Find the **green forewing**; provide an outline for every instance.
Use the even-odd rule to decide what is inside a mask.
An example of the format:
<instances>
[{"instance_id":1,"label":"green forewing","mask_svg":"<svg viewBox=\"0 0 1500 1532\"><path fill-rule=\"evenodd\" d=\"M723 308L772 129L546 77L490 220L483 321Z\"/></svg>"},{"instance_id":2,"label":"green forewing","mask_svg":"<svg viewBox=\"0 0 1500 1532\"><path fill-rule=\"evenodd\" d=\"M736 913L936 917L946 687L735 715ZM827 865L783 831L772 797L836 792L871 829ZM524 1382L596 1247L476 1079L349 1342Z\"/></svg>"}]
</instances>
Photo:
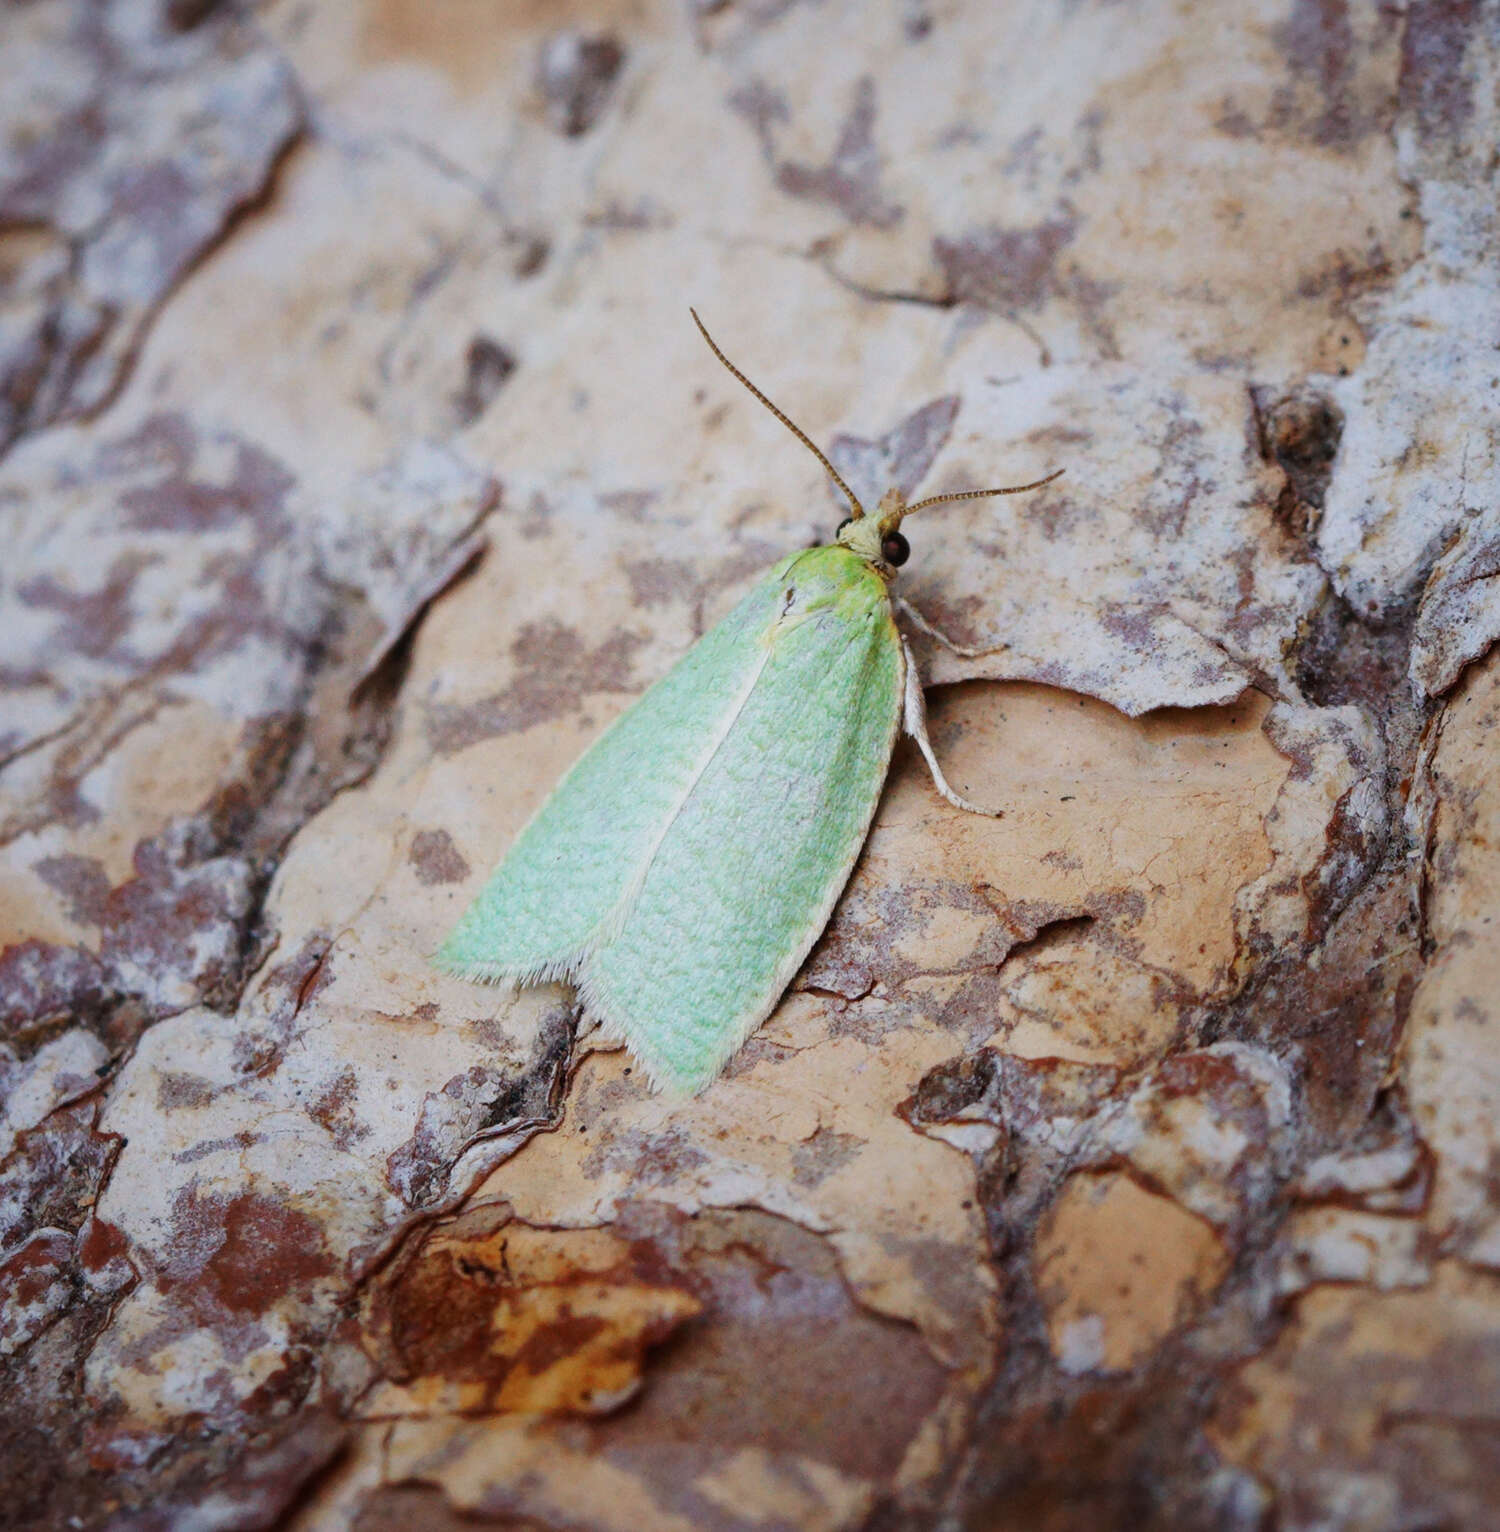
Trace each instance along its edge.
<instances>
[{"instance_id":1,"label":"green forewing","mask_svg":"<svg viewBox=\"0 0 1500 1532\"><path fill-rule=\"evenodd\" d=\"M702 1089L773 1006L821 931L859 853L883 783L900 716L905 665L884 582L862 559L835 545L785 559L579 760L522 835L438 955L442 966L471 977L574 975L589 1009L624 1037L654 1079L681 1089Z\"/></svg>"},{"instance_id":2,"label":"green forewing","mask_svg":"<svg viewBox=\"0 0 1500 1532\"><path fill-rule=\"evenodd\" d=\"M736 699L751 681L758 659L756 642L780 609L779 566L610 727L563 777L446 940L435 959L441 967L467 978L537 980L568 975L643 868L668 820L700 772L716 737L730 722Z\"/></svg>"}]
</instances>

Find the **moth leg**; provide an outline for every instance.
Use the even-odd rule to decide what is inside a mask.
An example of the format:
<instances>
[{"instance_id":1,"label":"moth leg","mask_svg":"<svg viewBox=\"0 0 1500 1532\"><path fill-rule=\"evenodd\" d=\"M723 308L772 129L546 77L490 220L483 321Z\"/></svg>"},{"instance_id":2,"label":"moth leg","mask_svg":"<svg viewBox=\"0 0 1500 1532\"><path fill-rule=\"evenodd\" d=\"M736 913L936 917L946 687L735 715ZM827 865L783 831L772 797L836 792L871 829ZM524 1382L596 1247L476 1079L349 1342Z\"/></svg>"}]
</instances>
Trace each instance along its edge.
<instances>
[{"instance_id":1,"label":"moth leg","mask_svg":"<svg viewBox=\"0 0 1500 1532\"><path fill-rule=\"evenodd\" d=\"M954 791L946 780L936 759L927 733L925 701L921 679L915 659L904 636L902 643L906 663L904 694L904 729L916 742L927 764L935 785L943 797L959 809L987 817L1003 817L1003 811L977 805Z\"/></svg>"},{"instance_id":2,"label":"moth leg","mask_svg":"<svg viewBox=\"0 0 1500 1532\"><path fill-rule=\"evenodd\" d=\"M974 647L962 645L950 638L922 615L920 611L902 597L896 596L894 600L898 611L917 629L935 640L951 652L963 658L977 658L1006 649L1010 646L1005 642Z\"/></svg>"}]
</instances>

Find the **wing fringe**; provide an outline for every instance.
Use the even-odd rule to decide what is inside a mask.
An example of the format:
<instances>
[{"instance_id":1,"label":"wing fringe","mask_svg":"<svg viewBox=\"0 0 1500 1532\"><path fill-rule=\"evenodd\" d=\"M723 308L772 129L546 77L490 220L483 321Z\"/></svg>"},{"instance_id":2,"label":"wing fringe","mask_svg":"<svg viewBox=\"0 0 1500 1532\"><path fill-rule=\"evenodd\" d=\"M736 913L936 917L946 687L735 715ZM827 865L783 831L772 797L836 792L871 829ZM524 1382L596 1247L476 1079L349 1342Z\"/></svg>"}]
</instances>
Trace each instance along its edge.
<instances>
[{"instance_id":1,"label":"wing fringe","mask_svg":"<svg viewBox=\"0 0 1500 1532\"><path fill-rule=\"evenodd\" d=\"M585 956L581 953L565 959L527 966L488 962L477 962L448 959L441 950L429 959L430 964L440 972L453 977L476 983L497 984L512 982L519 986L572 980Z\"/></svg>"}]
</instances>

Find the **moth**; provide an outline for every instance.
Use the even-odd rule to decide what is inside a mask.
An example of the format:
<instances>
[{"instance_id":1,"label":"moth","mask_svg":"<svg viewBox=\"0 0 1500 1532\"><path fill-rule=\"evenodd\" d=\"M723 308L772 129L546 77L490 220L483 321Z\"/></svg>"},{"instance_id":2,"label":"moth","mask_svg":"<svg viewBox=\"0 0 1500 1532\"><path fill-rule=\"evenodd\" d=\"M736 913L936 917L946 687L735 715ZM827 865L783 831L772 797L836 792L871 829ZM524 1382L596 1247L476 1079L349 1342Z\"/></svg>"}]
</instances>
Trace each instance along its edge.
<instances>
[{"instance_id":1,"label":"moth","mask_svg":"<svg viewBox=\"0 0 1500 1532\"><path fill-rule=\"evenodd\" d=\"M851 508L831 543L789 554L597 739L558 783L448 936L434 959L440 970L474 981L573 981L584 1009L627 1045L655 1087L696 1094L710 1084L752 1031L770 1014L827 923L866 839L901 727L914 737L941 795L963 811L996 815L958 795L945 780L927 735L922 683L897 615L947 642L890 588L911 550L900 528L906 517L940 503L1039 489L1062 471L1025 485L938 495L910 504L894 486L867 512L822 450L726 358L693 311L693 319L717 359L816 456Z\"/></svg>"}]
</instances>

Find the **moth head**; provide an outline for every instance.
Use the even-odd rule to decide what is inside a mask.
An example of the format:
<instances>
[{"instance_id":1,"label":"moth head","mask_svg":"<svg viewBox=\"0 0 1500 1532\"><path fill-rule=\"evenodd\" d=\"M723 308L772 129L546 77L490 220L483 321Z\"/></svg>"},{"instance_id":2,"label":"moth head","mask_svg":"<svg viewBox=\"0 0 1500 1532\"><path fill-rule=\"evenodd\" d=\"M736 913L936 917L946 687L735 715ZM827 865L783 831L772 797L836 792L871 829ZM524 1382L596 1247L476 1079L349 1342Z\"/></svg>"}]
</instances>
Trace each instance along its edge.
<instances>
[{"instance_id":1,"label":"moth head","mask_svg":"<svg viewBox=\"0 0 1500 1532\"><path fill-rule=\"evenodd\" d=\"M840 523L834 540L868 562L887 579L893 578L896 570L909 559L910 545L899 529L902 520L910 511L900 488L892 487L886 491L874 513L866 513L858 501L850 497L856 513Z\"/></svg>"},{"instance_id":2,"label":"moth head","mask_svg":"<svg viewBox=\"0 0 1500 1532\"><path fill-rule=\"evenodd\" d=\"M812 452L851 505L851 515L840 523L834 541L862 558L887 580L893 579L897 569L906 562L911 551L908 542L899 529L903 518L918 511L943 502L1019 493L1039 488L1060 477L1061 469L1037 481L1017 486L972 490L934 496L909 505L902 490L894 486L886 490L873 514L867 511L828 458L798 426L728 360L707 331L695 310L689 309L694 321L716 358Z\"/></svg>"}]
</instances>

